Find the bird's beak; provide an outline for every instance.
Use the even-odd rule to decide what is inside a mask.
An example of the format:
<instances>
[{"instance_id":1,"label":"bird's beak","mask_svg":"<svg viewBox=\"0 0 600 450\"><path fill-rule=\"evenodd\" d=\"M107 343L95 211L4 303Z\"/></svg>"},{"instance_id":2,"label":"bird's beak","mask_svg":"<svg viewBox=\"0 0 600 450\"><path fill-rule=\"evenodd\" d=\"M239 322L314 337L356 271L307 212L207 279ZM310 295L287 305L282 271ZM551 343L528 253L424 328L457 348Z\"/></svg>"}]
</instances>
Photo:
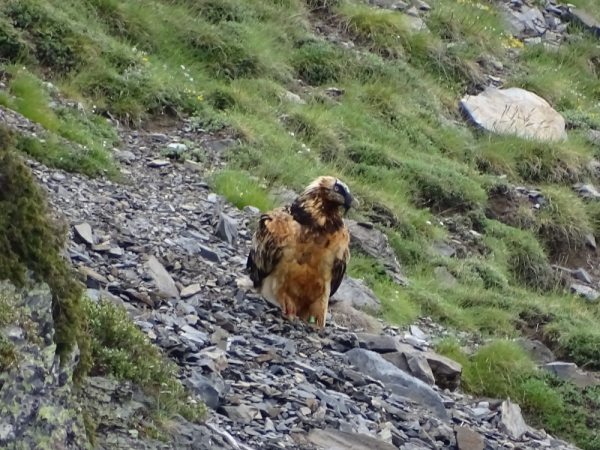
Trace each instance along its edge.
<instances>
[{"instance_id":1,"label":"bird's beak","mask_svg":"<svg viewBox=\"0 0 600 450\"><path fill-rule=\"evenodd\" d=\"M359 202L353 197L349 194L346 197L344 207L346 211L346 212L351 208L357 209L359 206Z\"/></svg>"}]
</instances>

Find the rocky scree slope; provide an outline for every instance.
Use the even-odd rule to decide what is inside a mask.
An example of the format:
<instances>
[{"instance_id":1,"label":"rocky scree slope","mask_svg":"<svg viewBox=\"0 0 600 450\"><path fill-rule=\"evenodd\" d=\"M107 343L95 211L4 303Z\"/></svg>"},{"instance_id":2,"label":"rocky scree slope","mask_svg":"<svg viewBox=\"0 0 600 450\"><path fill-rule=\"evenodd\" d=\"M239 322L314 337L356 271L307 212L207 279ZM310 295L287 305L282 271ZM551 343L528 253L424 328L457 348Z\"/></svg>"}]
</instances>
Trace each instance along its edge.
<instances>
[{"instance_id":1,"label":"rocky scree slope","mask_svg":"<svg viewBox=\"0 0 600 450\"><path fill-rule=\"evenodd\" d=\"M84 391L94 411L100 448L192 448L405 449L455 448L459 449L540 448L570 449L575 447L525 425L518 406L507 400L476 400L457 391L461 370L460 365L430 351L429 335L440 334L442 328L426 320L406 333L364 318L362 323L349 315L362 316L347 303L341 313L354 328L338 326L333 318L324 331L317 334L302 324L282 320L279 310L244 288L243 272L251 231L248 227L259 212L249 207L242 212L212 193L199 175L195 164L175 164L160 158L164 145L180 146L182 138L199 139L184 128L170 135L131 131L122 131L125 182L120 184L50 169L33 161L27 161L37 181L48 190L52 207L70 223L67 256L88 287L88 297L97 302L111 302L125 308L146 336L181 366L181 380L212 409L206 425L195 425L176 419L170 445L141 436L133 425L145 398L126 384L99 377L88 378ZM22 348L27 364L2 375L1 392L6 425L1 426L0 440L8 448L18 448L18 442L40 426L65 448L81 448L81 418L59 399L69 394L71 363L59 370L51 343L48 290L37 286L18 295L19 301L39 314L31 316L46 333L44 342ZM2 121L26 133L36 127L18 115L3 109ZM10 328L3 333L14 342L22 341L22 330ZM345 289L365 289L347 279ZM10 408L8 403L18 399L19 409ZM359 295L354 294L338 303L351 302ZM357 322L368 328L369 333L357 328ZM361 298L374 296L367 290Z\"/></svg>"}]
</instances>

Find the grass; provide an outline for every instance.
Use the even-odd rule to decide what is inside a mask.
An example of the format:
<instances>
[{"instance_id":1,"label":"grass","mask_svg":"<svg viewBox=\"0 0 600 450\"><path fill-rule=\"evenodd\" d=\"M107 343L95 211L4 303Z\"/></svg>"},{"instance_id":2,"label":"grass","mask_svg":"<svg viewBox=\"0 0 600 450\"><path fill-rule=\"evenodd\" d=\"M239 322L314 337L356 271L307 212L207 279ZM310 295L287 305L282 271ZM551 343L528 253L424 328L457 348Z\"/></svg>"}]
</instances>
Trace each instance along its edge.
<instances>
[{"instance_id":1,"label":"grass","mask_svg":"<svg viewBox=\"0 0 600 450\"><path fill-rule=\"evenodd\" d=\"M511 338L524 334L545 340L559 356L591 368L600 368L599 308L565 291L551 266L567 257L591 256L583 246L585 235L600 232L600 208L595 202L580 200L572 190L573 183L594 181L587 164L599 154L586 137L587 130L600 129L600 89L597 40L586 34L568 41L559 51L525 45L506 31L495 1L437 0L426 21L429 32L411 31L402 14L378 9L354 0L244 0L152 1L132 0L9 0L0 5L0 53L10 78L7 91L0 93L0 103L23 113L56 135L88 147L86 152L65 147L56 136L40 142L20 138L18 149L47 164L93 175L109 175L115 170L106 150L119 143L104 119L105 115L135 127L164 114L189 118L191 126L213 133L233 134L240 143L225 154L227 168L211 176L212 187L241 209L249 204L265 211L274 207L268 191L281 184L298 192L317 175L330 174L344 178L363 205L353 218L369 220L384 231L411 281L410 287L396 287L376 262L362 255L354 255L348 271L352 276L364 278L381 299L386 320L403 325L426 313L445 325L492 338ZM505 79L507 87L523 87L537 93L565 116L570 139L564 142L545 143L483 133L463 124L456 105L465 93L478 93L493 73ZM584 449L594 448L593 433L574 432L552 425L556 417L549 402L536 417L524 391L558 394L565 408L588 401L527 368L524 380L490 379L490 390L503 395L510 390L527 406L531 419L577 441ZM536 211L528 203L497 217L489 213L504 185L530 186L540 190L548 202ZM70 108L49 108L53 94L37 78L50 80L60 93L82 104L85 115ZM434 250L433 243L458 237L465 244L453 259L444 258ZM112 365L102 367L112 374L136 373L117 351ZM486 375L483 362L475 359L470 388L475 393ZM443 265L458 281L453 288L442 286L433 269ZM496 366L513 351L500 346L485 356ZM498 366L498 373L511 373L527 364L517 357L511 367ZM578 0L577 4L600 14L593 0ZM570 428L580 430L586 419L576 413ZM285 99L286 90L302 96L302 105ZM333 41L314 31L317 21Z\"/></svg>"},{"instance_id":2,"label":"grass","mask_svg":"<svg viewBox=\"0 0 600 450\"><path fill-rule=\"evenodd\" d=\"M0 279L13 281L17 286L24 283L26 270L32 270L37 278L49 285L53 295L53 313L56 330L55 338L60 356L66 356L76 343L79 347L84 367L88 359L89 340L83 331L84 317L81 313L82 309L81 301L82 287L74 280L70 265L60 256L66 234L64 228L50 218L43 193L36 183L30 171L15 153L15 135L3 124L0 128L0 177L3 186L0 195L0 228L3 238L0 242L2 258L0 258Z\"/></svg>"},{"instance_id":3,"label":"grass","mask_svg":"<svg viewBox=\"0 0 600 450\"><path fill-rule=\"evenodd\" d=\"M49 132L45 143L37 139L21 139L18 145L19 149L47 165L73 172L79 172L91 176L106 175L116 178L117 170L109 152L118 142L118 137L113 127L102 117L95 115L89 116L73 108L61 106L51 107L53 101L47 86L43 85L38 77L24 69L10 66L6 72L10 76L9 92L0 92L0 104L18 112L27 118L41 125ZM74 143L70 144L60 140L57 135Z\"/></svg>"},{"instance_id":4,"label":"grass","mask_svg":"<svg viewBox=\"0 0 600 450\"><path fill-rule=\"evenodd\" d=\"M582 448L593 449L600 449L600 438L597 431L599 422L598 409L600 405L600 389L596 386L583 391L544 372L535 368L526 354L518 345L510 341L495 340L485 345L470 357L464 353L457 341L451 338L438 342L436 351L461 363L463 367L462 378L463 388L477 396L496 398L509 398L514 402L519 404L528 417L530 424L544 427L548 432L560 435L579 444Z\"/></svg>"},{"instance_id":5,"label":"grass","mask_svg":"<svg viewBox=\"0 0 600 450\"><path fill-rule=\"evenodd\" d=\"M251 178L246 173L230 170L228 171L222 171L214 175L212 182L213 188L224 196L232 203L236 206L241 209L248 205L253 206L264 212L271 210L275 205L266 194L264 189L260 186L259 182Z\"/></svg>"}]
</instances>

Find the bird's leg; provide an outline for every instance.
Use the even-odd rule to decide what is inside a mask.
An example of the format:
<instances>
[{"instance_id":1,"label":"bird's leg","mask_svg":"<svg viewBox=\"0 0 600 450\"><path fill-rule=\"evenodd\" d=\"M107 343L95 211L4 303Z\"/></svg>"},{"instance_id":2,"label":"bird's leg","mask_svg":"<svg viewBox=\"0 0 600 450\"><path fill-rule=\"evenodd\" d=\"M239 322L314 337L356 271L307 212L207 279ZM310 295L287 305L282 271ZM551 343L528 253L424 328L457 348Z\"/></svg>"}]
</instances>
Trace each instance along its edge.
<instances>
[{"instance_id":1,"label":"bird's leg","mask_svg":"<svg viewBox=\"0 0 600 450\"><path fill-rule=\"evenodd\" d=\"M281 300L281 305L284 317L289 318L287 319L292 320L296 317L297 311L296 306L294 301L287 296L284 296Z\"/></svg>"},{"instance_id":2,"label":"bird's leg","mask_svg":"<svg viewBox=\"0 0 600 450\"><path fill-rule=\"evenodd\" d=\"M311 305L309 312L309 323L314 326L318 328L325 328L326 317L328 305L328 298L326 298L316 302Z\"/></svg>"}]
</instances>

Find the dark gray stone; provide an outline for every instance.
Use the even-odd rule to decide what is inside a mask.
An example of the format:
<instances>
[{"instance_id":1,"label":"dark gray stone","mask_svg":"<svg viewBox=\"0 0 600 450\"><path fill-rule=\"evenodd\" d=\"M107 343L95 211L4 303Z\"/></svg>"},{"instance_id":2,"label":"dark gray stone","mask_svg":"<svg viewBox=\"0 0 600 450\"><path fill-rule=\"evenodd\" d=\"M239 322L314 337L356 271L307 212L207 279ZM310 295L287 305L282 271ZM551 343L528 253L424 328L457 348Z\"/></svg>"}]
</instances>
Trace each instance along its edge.
<instances>
[{"instance_id":1,"label":"dark gray stone","mask_svg":"<svg viewBox=\"0 0 600 450\"><path fill-rule=\"evenodd\" d=\"M238 225L236 220L225 214L221 213L219 216L219 220L217 225L215 235L231 245L235 245L238 235Z\"/></svg>"}]
</instances>

